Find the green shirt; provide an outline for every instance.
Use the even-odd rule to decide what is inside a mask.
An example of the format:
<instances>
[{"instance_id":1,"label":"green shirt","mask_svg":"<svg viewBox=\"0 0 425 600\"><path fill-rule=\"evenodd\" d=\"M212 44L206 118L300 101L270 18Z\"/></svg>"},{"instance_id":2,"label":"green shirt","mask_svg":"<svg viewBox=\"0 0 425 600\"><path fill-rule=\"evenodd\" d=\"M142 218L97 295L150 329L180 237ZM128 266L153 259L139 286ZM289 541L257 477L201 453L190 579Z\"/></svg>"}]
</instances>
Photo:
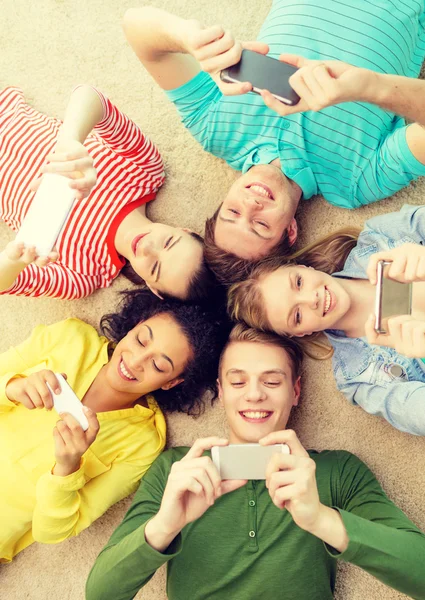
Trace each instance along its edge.
<instances>
[{"instance_id":1,"label":"green shirt","mask_svg":"<svg viewBox=\"0 0 425 600\"><path fill-rule=\"evenodd\" d=\"M164 553L157 552L146 543L144 536L145 525L158 511L171 466L188 452L188 447L169 449L157 459L145 476L125 518L97 559L87 582L87 600L127 600L132 598L149 580L161 565L168 563L167 592L169 600L251 600L255 598L295 600L327 600L333 597L336 573L336 558L341 558L364 569L385 583L417 599L425 599L425 535L389 500L368 468L356 456L344 451L309 452L316 464L316 476L321 503L338 509L347 529L349 544L345 552L340 554L297 526L288 512L277 508L272 502L264 481L251 481L243 487L218 499L201 518L186 526Z\"/></svg>"}]
</instances>

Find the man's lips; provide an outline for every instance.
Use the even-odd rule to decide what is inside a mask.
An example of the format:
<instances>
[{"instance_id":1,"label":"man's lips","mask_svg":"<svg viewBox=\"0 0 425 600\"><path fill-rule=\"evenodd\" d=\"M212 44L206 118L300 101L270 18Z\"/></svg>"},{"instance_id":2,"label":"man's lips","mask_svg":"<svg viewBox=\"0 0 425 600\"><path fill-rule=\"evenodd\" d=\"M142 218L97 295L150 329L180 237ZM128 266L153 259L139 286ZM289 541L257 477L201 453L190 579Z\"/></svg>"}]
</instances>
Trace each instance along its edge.
<instances>
[{"instance_id":1,"label":"man's lips","mask_svg":"<svg viewBox=\"0 0 425 600\"><path fill-rule=\"evenodd\" d=\"M246 186L248 190L249 189L255 194L265 199L271 200L274 201L274 196L271 190L268 186L263 183L259 182L254 182ZM263 190L267 195L267 196L258 189L254 189L259 188Z\"/></svg>"},{"instance_id":2,"label":"man's lips","mask_svg":"<svg viewBox=\"0 0 425 600\"><path fill-rule=\"evenodd\" d=\"M137 247L141 239L145 237L148 233L149 232L142 234L141 234L135 237L132 242L131 244L131 248L134 255L136 257Z\"/></svg>"},{"instance_id":3,"label":"man's lips","mask_svg":"<svg viewBox=\"0 0 425 600\"><path fill-rule=\"evenodd\" d=\"M263 423L267 421L273 415L273 411L261 410L253 410L249 409L244 411L239 411L239 414L244 421L251 423Z\"/></svg>"}]
</instances>

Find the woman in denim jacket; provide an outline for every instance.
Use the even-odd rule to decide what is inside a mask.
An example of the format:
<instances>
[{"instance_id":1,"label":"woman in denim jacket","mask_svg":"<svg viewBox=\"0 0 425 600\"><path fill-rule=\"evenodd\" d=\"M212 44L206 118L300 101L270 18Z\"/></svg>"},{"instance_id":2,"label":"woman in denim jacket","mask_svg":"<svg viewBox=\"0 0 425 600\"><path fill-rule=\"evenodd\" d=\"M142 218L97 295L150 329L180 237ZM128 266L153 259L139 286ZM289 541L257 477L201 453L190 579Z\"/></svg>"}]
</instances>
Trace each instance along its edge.
<instances>
[{"instance_id":1,"label":"woman in denim jacket","mask_svg":"<svg viewBox=\"0 0 425 600\"><path fill-rule=\"evenodd\" d=\"M397 429L417 435L425 435L425 364L420 359L425 356L425 247L425 206L405 205L399 212L378 216L367 221L363 230L345 229L330 235L293 255L291 260L284 264L271 260L254 269L249 279L233 286L229 292L229 306L232 316L260 329L273 330L281 334L300 337L306 336L306 350L311 355L312 346L323 346L317 338L321 331L325 333L333 348L333 368L337 386L353 404L362 406L367 412L384 417ZM379 259L392 260L388 276L402 282L413 281L413 316L394 317L388 320L388 335L377 335L374 330L374 316L376 264Z\"/></svg>"}]
</instances>

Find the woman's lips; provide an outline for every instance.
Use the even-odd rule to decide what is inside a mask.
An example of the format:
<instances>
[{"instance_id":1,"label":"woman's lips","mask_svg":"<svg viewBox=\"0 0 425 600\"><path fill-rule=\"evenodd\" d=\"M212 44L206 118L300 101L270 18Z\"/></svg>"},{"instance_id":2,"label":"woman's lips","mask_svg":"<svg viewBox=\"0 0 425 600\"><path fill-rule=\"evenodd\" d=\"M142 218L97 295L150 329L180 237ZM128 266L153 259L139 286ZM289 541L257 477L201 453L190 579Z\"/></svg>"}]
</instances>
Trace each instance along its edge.
<instances>
[{"instance_id":1,"label":"woman's lips","mask_svg":"<svg viewBox=\"0 0 425 600\"><path fill-rule=\"evenodd\" d=\"M135 381L136 379L131 373L126 366L122 358L121 359L118 365L117 370L119 375L123 380L127 382L131 381Z\"/></svg>"},{"instance_id":2,"label":"woman's lips","mask_svg":"<svg viewBox=\"0 0 425 600\"><path fill-rule=\"evenodd\" d=\"M326 301L326 292L329 294L330 300L329 308L328 309L324 315L325 316L329 314L335 307L336 303L336 296L334 292L325 286L325 303Z\"/></svg>"},{"instance_id":3,"label":"woman's lips","mask_svg":"<svg viewBox=\"0 0 425 600\"><path fill-rule=\"evenodd\" d=\"M134 255L136 257L137 247L141 239L145 237L148 233L149 232L142 234L141 234L135 237L132 242L131 244L131 248Z\"/></svg>"}]
</instances>

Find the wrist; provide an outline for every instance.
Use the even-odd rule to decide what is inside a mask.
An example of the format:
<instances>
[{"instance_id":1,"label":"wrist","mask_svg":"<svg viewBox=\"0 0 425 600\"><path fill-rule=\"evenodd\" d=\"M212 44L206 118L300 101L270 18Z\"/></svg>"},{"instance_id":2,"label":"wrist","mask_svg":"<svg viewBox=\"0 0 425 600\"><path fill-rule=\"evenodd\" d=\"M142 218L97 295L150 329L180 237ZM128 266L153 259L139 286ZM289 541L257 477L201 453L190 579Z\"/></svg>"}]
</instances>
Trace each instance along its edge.
<instances>
[{"instance_id":1,"label":"wrist","mask_svg":"<svg viewBox=\"0 0 425 600\"><path fill-rule=\"evenodd\" d=\"M349 541L347 532L341 516L337 510L320 503L319 509L317 517L310 527L306 530L313 535L334 548L339 552L343 552L347 549Z\"/></svg>"},{"instance_id":2,"label":"wrist","mask_svg":"<svg viewBox=\"0 0 425 600\"><path fill-rule=\"evenodd\" d=\"M152 548L159 552L164 552L175 538L180 532L180 530L171 528L163 522L159 512L145 525L145 540Z\"/></svg>"},{"instance_id":3,"label":"wrist","mask_svg":"<svg viewBox=\"0 0 425 600\"><path fill-rule=\"evenodd\" d=\"M387 75L375 72L375 71L364 69L365 76L363 85L361 86L360 95L358 99L359 101L366 102L380 106L385 105L385 98L389 95L390 82Z\"/></svg>"},{"instance_id":4,"label":"wrist","mask_svg":"<svg viewBox=\"0 0 425 600\"><path fill-rule=\"evenodd\" d=\"M68 463L62 463L56 462L51 472L54 476L65 477L72 474L79 470L81 463L81 458L78 462Z\"/></svg>"}]
</instances>

